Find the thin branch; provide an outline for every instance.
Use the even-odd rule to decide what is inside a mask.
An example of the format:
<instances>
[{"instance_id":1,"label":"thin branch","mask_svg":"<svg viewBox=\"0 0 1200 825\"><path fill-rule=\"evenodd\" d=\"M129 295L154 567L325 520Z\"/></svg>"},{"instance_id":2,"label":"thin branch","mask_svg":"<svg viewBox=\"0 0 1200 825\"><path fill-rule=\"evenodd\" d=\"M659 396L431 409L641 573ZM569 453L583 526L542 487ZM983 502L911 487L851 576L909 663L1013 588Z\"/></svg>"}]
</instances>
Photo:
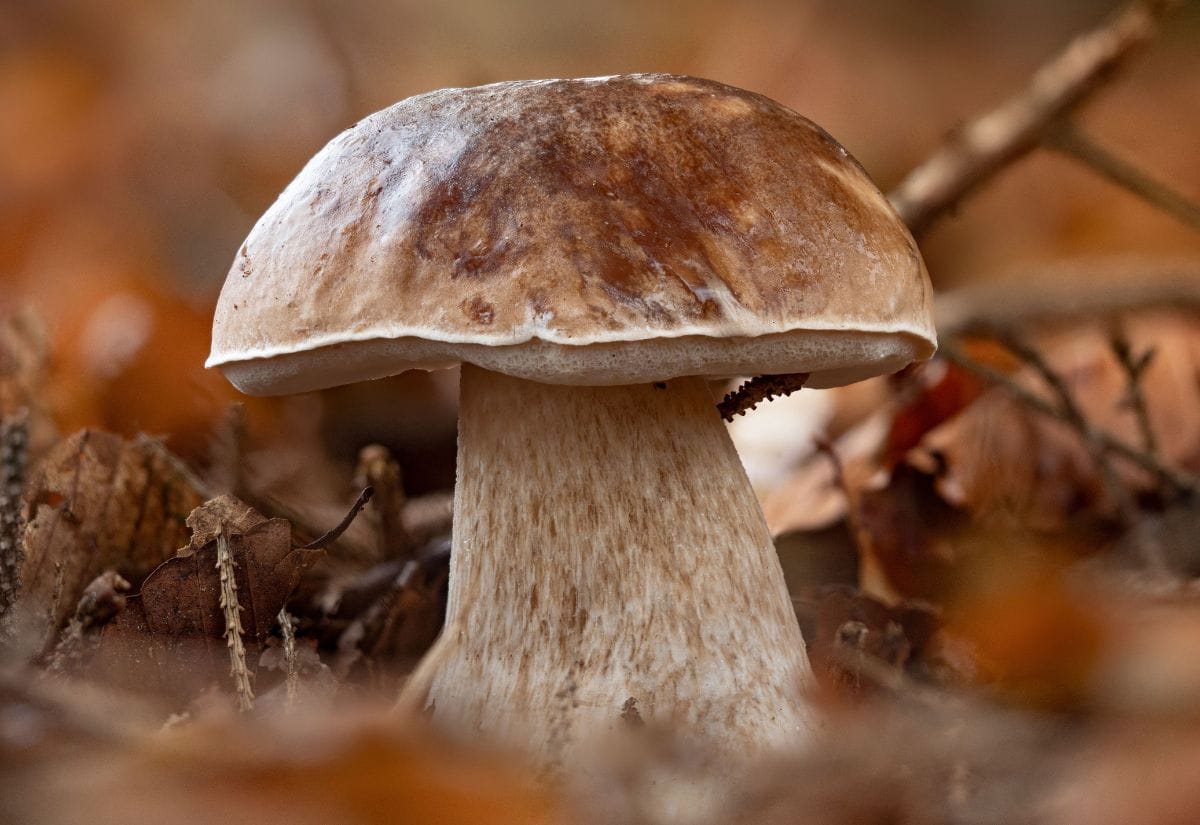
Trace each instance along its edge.
<instances>
[{"instance_id":1,"label":"thin branch","mask_svg":"<svg viewBox=\"0 0 1200 825\"><path fill-rule=\"evenodd\" d=\"M1042 141L1045 146L1061 153L1079 162L1105 178L1172 216L1190 228L1200 231L1200 205L1152 177L1128 161L1115 155L1093 141L1072 124L1064 121L1047 131Z\"/></svg>"},{"instance_id":2,"label":"thin branch","mask_svg":"<svg viewBox=\"0 0 1200 825\"><path fill-rule=\"evenodd\" d=\"M724 420L732 421L734 416L740 416L753 409L762 401L767 401L780 396L787 396L803 387L809 378L808 372L794 374L766 375L753 378L740 385L735 391L728 393L718 405L718 410Z\"/></svg>"},{"instance_id":3,"label":"thin branch","mask_svg":"<svg viewBox=\"0 0 1200 825\"><path fill-rule=\"evenodd\" d=\"M231 551L227 534L223 530L217 537L216 566L219 572L220 588L220 606L223 610L225 622L225 636L231 662L231 671L238 700L239 711L250 711L253 707L254 694L246 661L246 652L243 642L244 630L240 617L241 608L238 599L235 572L236 564Z\"/></svg>"},{"instance_id":4,"label":"thin branch","mask_svg":"<svg viewBox=\"0 0 1200 825\"><path fill-rule=\"evenodd\" d=\"M1137 509L1128 490L1122 482L1110 460L1109 450L1096 439L1095 429L1075 400L1074 394L1061 375L1052 368L1037 349L1012 333L1001 333L996 336L998 341L1036 371L1050 388L1058 400L1060 417L1080 434L1107 490L1116 505L1123 525L1131 525L1137 519Z\"/></svg>"},{"instance_id":5,"label":"thin branch","mask_svg":"<svg viewBox=\"0 0 1200 825\"><path fill-rule=\"evenodd\" d=\"M1200 491L1200 479L1184 471L1168 466L1154 456L1102 430L1092 429L1090 435L1100 446L1164 480L1175 492L1184 495L1194 495ZM939 356L1004 389L1030 408L1040 413L1068 423L1063 411L1056 405L1033 393L1002 372L973 360L964 353L953 343L944 341L939 348Z\"/></svg>"},{"instance_id":6,"label":"thin branch","mask_svg":"<svg viewBox=\"0 0 1200 825\"><path fill-rule=\"evenodd\" d=\"M944 338L976 332L988 332L1040 322L1113 316L1132 310L1162 308L1200 312L1200 260L1186 260L1144 262L1130 259L1098 262L1074 262L1040 268L1020 276L995 280L938 294L935 303L935 322L940 336ZM1087 288L1080 288L1080 278L1086 276Z\"/></svg>"},{"instance_id":7,"label":"thin branch","mask_svg":"<svg viewBox=\"0 0 1200 825\"><path fill-rule=\"evenodd\" d=\"M1111 348L1126 377L1127 388L1126 399L1129 406L1134 412L1139 429L1143 449L1150 455L1158 457L1158 442L1150 419L1148 406L1142 386L1142 377L1152 361L1156 350L1151 348L1136 356L1122 326L1118 321L1114 321L1111 327L1109 340Z\"/></svg>"},{"instance_id":8,"label":"thin branch","mask_svg":"<svg viewBox=\"0 0 1200 825\"><path fill-rule=\"evenodd\" d=\"M367 486L362 491L350 510L339 524L316 539L296 549L313 550L323 549L337 540L346 530L373 495L374 491L372 487Z\"/></svg>"},{"instance_id":9,"label":"thin branch","mask_svg":"<svg viewBox=\"0 0 1200 825\"><path fill-rule=\"evenodd\" d=\"M893 205L914 234L920 235L939 217L952 209L967 195L1007 165L1037 146L1049 128L1073 111L1104 84L1126 60L1152 40L1166 14L1180 5L1182 0L1135 0L1099 27L1079 36L1035 73L1027 88L987 113L962 126L899 184L889 197Z\"/></svg>"}]
</instances>

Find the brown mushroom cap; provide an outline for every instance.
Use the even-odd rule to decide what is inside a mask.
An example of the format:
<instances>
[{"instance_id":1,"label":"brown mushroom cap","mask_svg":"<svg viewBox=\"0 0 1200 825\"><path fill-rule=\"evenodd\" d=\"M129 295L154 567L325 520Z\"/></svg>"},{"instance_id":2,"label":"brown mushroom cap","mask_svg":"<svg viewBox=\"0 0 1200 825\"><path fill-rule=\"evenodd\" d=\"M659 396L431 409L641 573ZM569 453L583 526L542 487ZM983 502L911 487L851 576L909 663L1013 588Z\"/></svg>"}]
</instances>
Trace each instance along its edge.
<instances>
[{"instance_id":1,"label":"brown mushroom cap","mask_svg":"<svg viewBox=\"0 0 1200 825\"><path fill-rule=\"evenodd\" d=\"M823 129L765 97L706 80L666 75L630 75L605 78L500 83L477 88L441 90L408 99L356 123L315 156L256 225L238 254L219 299L210 360L244 391L267 394L300 391L463 362L541 382L600 385L644 383L685 375L810 372L812 386L832 386L891 371L934 351L930 282L913 239L859 165Z\"/></svg>"}]
</instances>

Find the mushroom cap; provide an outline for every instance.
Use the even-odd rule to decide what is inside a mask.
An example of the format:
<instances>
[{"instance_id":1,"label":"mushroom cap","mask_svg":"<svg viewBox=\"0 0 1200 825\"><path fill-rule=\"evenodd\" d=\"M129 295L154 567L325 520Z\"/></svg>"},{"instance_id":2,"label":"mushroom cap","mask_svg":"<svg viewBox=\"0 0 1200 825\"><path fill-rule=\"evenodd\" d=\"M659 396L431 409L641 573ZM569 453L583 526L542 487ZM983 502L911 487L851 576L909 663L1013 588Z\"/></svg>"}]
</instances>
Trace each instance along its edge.
<instances>
[{"instance_id":1,"label":"mushroom cap","mask_svg":"<svg viewBox=\"0 0 1200 825\"><path fill-rule=\"evenodd\" d=\"M833 386L896 370L935 351L930 282L913 238L858 163L820 127L765 97L715 82L680 76L646 74L583 79L506 82L476 88L439 90L405 100L366 118L332 140L303 169L254 227L235 259L218 302L209 365L218 367L243 391L258 394L296 392L466 362L510 375L550 383L601 385L644 383L680 376L809 372L811 386Z\"/></svg>"}]
</instances>

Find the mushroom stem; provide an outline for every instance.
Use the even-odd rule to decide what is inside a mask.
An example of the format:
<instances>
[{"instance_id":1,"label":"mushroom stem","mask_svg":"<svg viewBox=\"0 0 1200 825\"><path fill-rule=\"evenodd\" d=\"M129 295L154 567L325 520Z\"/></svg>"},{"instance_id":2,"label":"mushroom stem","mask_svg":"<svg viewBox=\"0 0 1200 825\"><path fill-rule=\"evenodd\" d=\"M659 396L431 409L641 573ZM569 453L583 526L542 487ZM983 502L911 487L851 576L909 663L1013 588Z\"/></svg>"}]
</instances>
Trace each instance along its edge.
<instances>
[{"instance_id":1,"label":"mushroom stem","mask_svg":"<svg viewBox=\"0 0 1200 825\"><path fill-rule=\"evenodd\" d=\"M429 686L423 703L440 725L520 745L540 767L552 769L607 732L627 727L630 706L646 721L662 723L729 756L798 746L812 721L802 693L811 680L804 645L763 515L703 379L691 377L653 385L582 387L539 384L463 365L454 530L447 623L422 681Z\"/></svg>"}]
</instances>

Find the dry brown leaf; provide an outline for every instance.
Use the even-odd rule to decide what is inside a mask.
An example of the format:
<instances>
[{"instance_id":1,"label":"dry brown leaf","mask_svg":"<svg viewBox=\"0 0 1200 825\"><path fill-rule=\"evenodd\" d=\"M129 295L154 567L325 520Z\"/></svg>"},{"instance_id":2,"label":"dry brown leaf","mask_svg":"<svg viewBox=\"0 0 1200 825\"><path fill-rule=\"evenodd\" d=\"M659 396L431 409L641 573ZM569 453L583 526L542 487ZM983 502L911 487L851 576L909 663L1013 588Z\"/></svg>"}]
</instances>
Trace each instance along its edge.
<instances>
[{"instance_id":1,"label":"dry brown leaf","mask_svg":"<svg viewBox=\"0 0 1200 825\"><path fill-rule=\"evenodd\" d=\"M186 516L204 500L197 481L158 442L144 438L128 440L106 432L85 429L56 445L36 468L26 487L26 502L30 517L23 536L25 556L21 574L22 592L18 608L23 614L49 618L43 629L51 633L69 617L87 585L105 570L114 570L136 585L158 564L170 557L187 541Z\"/></svg>"},{"instance_id":2,"label":"dry brown leaf","mask_svg":"<svg viewBox=\"0 0 1200 825\"><path fill-rule=\"evenodd\" d=\"M929 658L936 653L935 637L940 621L936 610L927 603L912 601L890 606L854 588L841 586L824 588L814 598L797 606L813 668L823 687L831 689L840 696L857 696L876 687L870 676L853 667L858 657L869 657L876 665L903 670L920 663L926 672L934 669L934 664Z\"/></svg>"},{"instance_id":3,"label":"dry brown leaf","mask_svg":"<svg viewBox=\"0 0 1200 825\"><path fill-rule=\"evenodd\" d=\"M25 792L6 802L23 823L108 823L153 822L162 825L194 825L198 823L254 823L260 825L325 825L332 823L431 825L528 825L584 821L577 811L570 816L549 789L537 787L510 756L454 746L414 729L403 730L383 707L331 717L321 713L262 720L231 719L197 723L129 742L126 746L91 750L83 760L45 760L22 773Z\"/></svg>"},{"instance_id":4,"label":"dry brown leaf","mask_svg":"<svg viewBox=\"0 0 1200 825\"><path fill-rule=\"evenodd\" d=\"M910 464L937 477L939 493L949 502L987 520L1010 520L1035 529L1061 530L1085 512L1109 516L1116 507L1081 436L1066 425L1033 411L1002 389L991 390L959 415L930 431L908 455ZM1128 321L1126 329L1135 355L1153 348L1154 354L1140 382L1161 455L1168 464L1193 468L1200 459L1200 363L1194 354L1200 337L1200 321L1165 313L1150 313ZM1100 324L1070 327L1040 339L1037 345L1052 368L1063 378L1091 426L1109 432L1131 444L1139 444L1137 421L1127 402L1127 378L1112 353L1107 332ZM1145 472L1114 459L1122 481L1136 490L1149 490L1154 482ZM1024 386L1049 398L1049 392L1031 368L1025 368L1014 377Z\"/></svg>"},{"instance_id":5,"label":"dry brown leaf","mask_svg":"<svg viewBox=\"0 0 1200 825\"><path fill-rule=\"evenodd\" d=\"M144 581L138 594L128 599L126 609L105 628L103 642L95 662L99 677L179 700L191 699L201 686L228 678L229 661L226 649L226 621L220 602L221 588L217 564L217 534L225 531L233 559L248 664L252 663L275 624L279 612L293 592L304 570L323 553L293 547L290 524L282 518L267 519L231 496L223 496L198 507L187 520L194 533L190 545L157 567Z\"/></svg>"}]
</instances>

